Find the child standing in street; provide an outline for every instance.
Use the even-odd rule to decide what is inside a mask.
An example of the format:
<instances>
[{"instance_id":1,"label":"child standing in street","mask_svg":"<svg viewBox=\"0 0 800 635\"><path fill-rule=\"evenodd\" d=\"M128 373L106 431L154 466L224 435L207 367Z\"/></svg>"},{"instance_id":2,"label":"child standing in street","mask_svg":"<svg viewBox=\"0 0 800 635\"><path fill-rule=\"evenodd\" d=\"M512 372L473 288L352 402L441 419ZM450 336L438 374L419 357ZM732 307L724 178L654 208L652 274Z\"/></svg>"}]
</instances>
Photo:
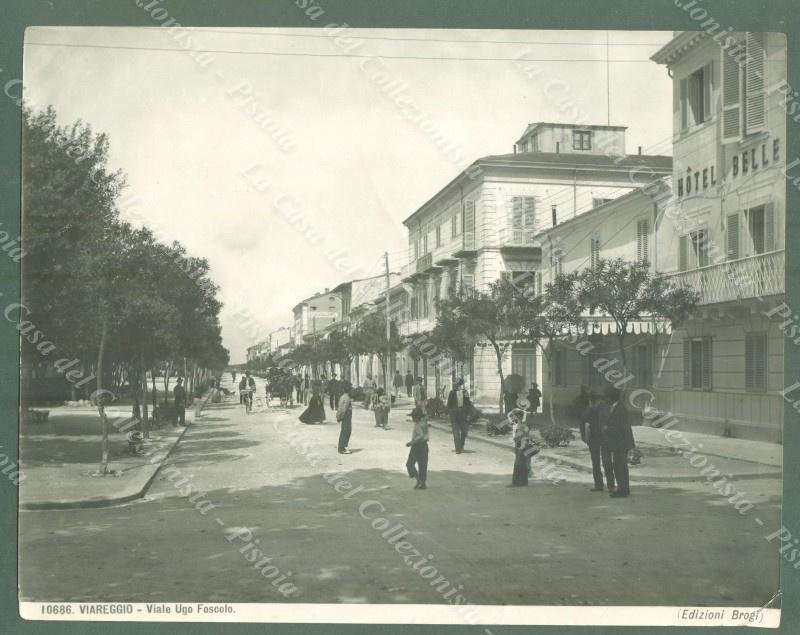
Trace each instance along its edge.
<instances>
[{"instance_id":1,"label":"child standing in street","mask_svg":"<svg viewBox=\"0 0 800 635\"><path fill-rule=\"evenodd\" d=\"M411 441L405 445L410 448L409 456L406 465L410 478L416 478L417 482L414 489L426 489L427 468L428 460L428 442L429 436L427 420L422 407L415 407L411 414L411 417L414 424Z\"/></svg>"}]
</instances>

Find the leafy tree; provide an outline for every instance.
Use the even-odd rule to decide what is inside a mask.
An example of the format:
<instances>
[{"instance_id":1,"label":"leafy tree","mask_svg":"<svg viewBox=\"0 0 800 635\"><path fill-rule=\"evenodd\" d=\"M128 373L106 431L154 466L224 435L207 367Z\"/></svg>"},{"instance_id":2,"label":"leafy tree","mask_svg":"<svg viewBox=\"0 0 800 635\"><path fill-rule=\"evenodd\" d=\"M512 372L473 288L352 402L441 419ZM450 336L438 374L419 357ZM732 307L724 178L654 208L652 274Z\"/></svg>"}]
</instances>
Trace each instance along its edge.
<instances>
[{"instance_id":1,"label":"leafy tree","mask_svg":"<svg viewBox=\"0 0 800 635\"><path fill-rule=\"evenodd\" d=\"M533 295L531 286L515 290L521 316L520 325L522 333L538 347L551 370L555 342L581 327L585 322L582 316L583 308L578 295L578 273L558 274L551 283L546 284L543 293L539 295ZM551 423L555 424L552 390L548 390L545 396L548 400Z\"/></svg>"},{"instance_id":2,"label":"leafy tree","mask_svg":"<svg viewBox=\"0 0 800 635\"><path fill-rule=\"evenodd\" d=\"M447 330L456 328L462 334L466 342L486 340L491 344L495 354L500 385L504 384L503 360L511 344L510 340L520 329L522 316L519 303L519 286L504 278L491 284L488 292L476 290L459 294L440 302L437 324L441 326L439 334L447 342ZM499 401L500 413L504 412L504 402L501 391Z\"/></svg>"},{"instance_id":3,"label":"leafy tree","mask_svg":"<svg viewBox=\"0 0 800 635\"><path fill-rule=\"evenodd\" d=\"M360 323L354 336L357 340L352 349L358 353L364 353L375 354L379 359L384 377L386 378L389 360L388 355L401 351L403 347L403 342L400 336L395 322L390 320L390 336L387 341L385 317L377 313L372 313L365 316Z\"/></svg>"},{"instance_id":4,"label":"leafy tree","mask_svg":"<svg viewBox=\"0 0 800 635\"><path fill-rule=\"evenodd\" d=\"M651 273L647 262L630 262L619 258L614 260L600 259L595 267L583 270L577 278L578 297L581 304L589 308L590 314L602 313L610 317L615 323L620 358L623 372L627 369L625 341L628 327L632 322L649 318L660 318L668 320L675 329L694 312L699 299L699 293L691 289L674 286L661 275Z\"/></svg>"}]
</instances>

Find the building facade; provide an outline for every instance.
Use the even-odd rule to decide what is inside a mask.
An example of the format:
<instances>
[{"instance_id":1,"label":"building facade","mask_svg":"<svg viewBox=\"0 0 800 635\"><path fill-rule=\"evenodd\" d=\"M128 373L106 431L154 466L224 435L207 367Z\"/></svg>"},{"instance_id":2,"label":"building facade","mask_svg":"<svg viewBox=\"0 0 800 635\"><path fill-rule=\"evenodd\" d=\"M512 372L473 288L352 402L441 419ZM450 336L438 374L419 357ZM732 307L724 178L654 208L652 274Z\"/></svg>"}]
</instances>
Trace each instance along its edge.
<instances>
[{"instance_id":1,"label":"building facade","mask_svg":"<svg viewBox=\"0 0 800 635\"><path fill-rule=\"evenodd\" d=\"M703 33L682 32L653 56L653 60L667 67L673 79L673 198L656 235L661 268L675 284L690 286L701 293L701 313L675 334L664 364L663 387L657 394L658 406L703 427L725 434L775 440L782 439L783 401L783 337L775 317L769 317L784 300L784 256L786 136L784 97L779 89L786 83L786 38L780 33L731 33L720 39Z\"/></svg>"},{"instance_id":2,"label":"building facade","mask_svg":"<svg viewBox=\"0 0 800 635\"><path fill-rule=\"evenodd\" d=\"M402 275L409 307L400 320L401 335L415 339L434 328L436 302L462 289L486 289L503 275L513 276L540 271L542 248L537 236L546 228L572 219L671 173L670 156L625 155L625 128L616 126L573 126L550 123L529 124L511 154L484 157L476 161L404 221L409 237L409 263ZM475 348L472 360L461 369L469 387L479 401L494 405L499 399L500 383L494 349L481 343ZM517 372L533 382L542 372L531 345L516 345L508 350L505 372ZM443 392L449 379L423 359L429 395Z\"/></svg>"}]
</instances>

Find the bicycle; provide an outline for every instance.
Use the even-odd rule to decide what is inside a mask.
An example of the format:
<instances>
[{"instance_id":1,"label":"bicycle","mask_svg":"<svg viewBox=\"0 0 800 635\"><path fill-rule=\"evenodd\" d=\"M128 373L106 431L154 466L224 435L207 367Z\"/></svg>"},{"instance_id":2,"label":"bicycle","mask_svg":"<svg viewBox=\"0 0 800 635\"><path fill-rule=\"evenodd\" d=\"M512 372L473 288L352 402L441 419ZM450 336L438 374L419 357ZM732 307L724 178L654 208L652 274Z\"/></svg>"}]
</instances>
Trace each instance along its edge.
<instances>
[{"instance_id":1,"label":"bicycle","mask_svg":"<svg viewBox=\"0 0 800 635\"><path fill-rule=\"evenodd\" d=\"M248 415L251 413L253 405L253 395L254 389L244 389L241 391L244 397L244 402L246 413Z\"/></svg>"}]
</instances>

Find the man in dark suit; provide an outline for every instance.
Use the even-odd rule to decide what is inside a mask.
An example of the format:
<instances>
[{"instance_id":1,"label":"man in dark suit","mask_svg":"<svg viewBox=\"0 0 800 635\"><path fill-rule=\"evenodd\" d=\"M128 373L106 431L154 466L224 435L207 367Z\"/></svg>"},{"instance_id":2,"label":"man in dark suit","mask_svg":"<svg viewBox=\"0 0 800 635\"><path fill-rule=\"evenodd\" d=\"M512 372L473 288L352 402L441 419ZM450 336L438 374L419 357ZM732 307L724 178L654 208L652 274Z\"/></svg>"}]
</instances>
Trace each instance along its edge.
<instances>
[{"instance_id":1,"label":"man in dark suit","mask_svg":"<svg viewBox=\"0 0 800 635\"><path fill-rule=\"evenodd\" d=\"M174 400L174 405L177 417L177 422L175 425L179 424L182 426L186 426L185 419L186 392L183 386L183 378L178 377L176 385L173 390Z\"/></svg>"},{"instance_id":2,"label":"man in dark suit","mask_svg":"<svg viewBox=\"0 0 800 635\"><path fill-rule=\"evenodd\" d=\"M334 373L328 383L329 403L331 409L336 409L338 406L340 394L340 383L338 379L336 374Z\"/></svg>"},{"instance_id":3,"label":"man in dark suit","mask_svg":"<svg viewBox=\"0 0 800 635\"><path fill-rule=\"evenodd\" d=\"M580 419L580 429L581 439L589 446L591 458L594 482L594 486L591 491L596 492L603 491L604 487L603 475L605 472L605 479L609 492L615 491L615 479L611 454L606 441L602 434L600 422L601 408L599 397L596 393L588 393L588 403Z\"/></svg>"},{"instance_id":4,"label":"man in dark suit","mask_svg":"<svg viewBox=\"0 0 800 635\"><path fill-rule=\"evenodd\" d=\"M464 387L463 379L458 378L456 382L455 386L450 392L448 397L447 406L450 416L456 454L462 454L469 429L469 422L468 417L472 409L472 405L468 393Z\"/></svg>"},{"instance_id":5,"label":"man in dark suit","mask_svg":"<svg viewBox=\"0 0 800 635\"><path fill-rule=\"evenodd\" d=\"M629 482L629 473L627 459L628 451L635 447L634 438L627 411L620 390L612 387L607 391L607 398L609 405L603 408L600 413L601 431L605 439L611 454L613 472L617 482L617 490L610 493L611 497L626 497L630 495Z\"/></svg>"}]
</instances>

